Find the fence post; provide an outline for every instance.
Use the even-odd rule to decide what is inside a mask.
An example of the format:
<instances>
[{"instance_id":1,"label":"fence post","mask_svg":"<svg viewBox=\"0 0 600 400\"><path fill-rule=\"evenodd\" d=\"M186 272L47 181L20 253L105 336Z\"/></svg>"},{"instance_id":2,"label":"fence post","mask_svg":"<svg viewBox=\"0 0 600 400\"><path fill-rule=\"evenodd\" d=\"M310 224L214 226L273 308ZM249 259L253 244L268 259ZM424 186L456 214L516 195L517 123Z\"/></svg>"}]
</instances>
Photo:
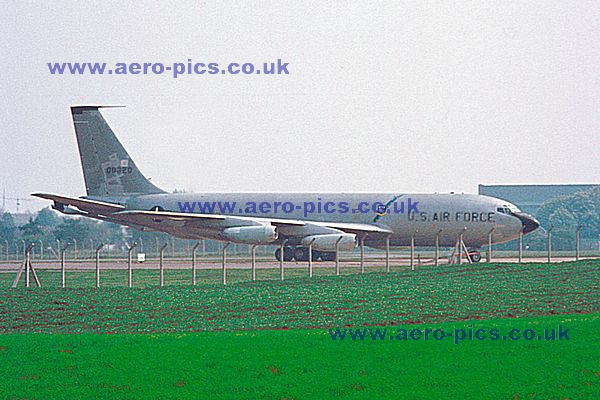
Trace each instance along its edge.
<instances>
[{"instance_id":1,"label":"fence post","mask_svg":"<svg viewBox=\"0 0 600 400\"><path fill-rule=\"evenodd\" d=\"M552 233L551 233L554 227L554 225L552 225L548 231L547 234L547 248L548 252L547 257L547 262L549 263L551 262L552 242Z\"/></svg>"},{"instance_id":2,"label":"fence post","mask_svg":"<svg viewBox=\"0 0 600 400\"><path fill-rule=\"evenodd\" d=\"M462 231L459 235L457 246L458 258L458 265L462 265L462 255L463 247L462 249L463 243L463 233Z\"/></svg>"},{"instance_id":3,"label":"fence post","mask_svg":"<svg viewBox=\"0 0 600 400\"><path fill-rule=\"evenodd\" d=\"M340 274L339 255L339 243L343 238L343 236L340 236L337 240L335 246L335 272L336 276L339 276Z\"/></svg>"},{"instance_id":4,"label":"fence post","mask_svg":"<svg viewBox=\"0 0 600 400\"><path fill-rule=\"evenodd\" d=\"M229 247L230 243L228 242L223 246L222 259L222 281L223 285L226 285L227 281L226 277L227 273L226 268L226 256L227 248Z\"/></svg>"},{"instance_id":5,"label":"fence post","mask_svg":"<svg viewBox=\"0 0 600 400\"><path fill-rule=\"evenodd\" d=\"M252 245L251 248L251 269L252 281L256 281L256 249L257 245Z\"/></svg>"},{"instance_id":6,"label":"fence post","mask_svg":"<svg viewBox=\"0 0 600 400\"><path fill-rule=\"evenodd\" d=\"M578 261L579 261L580 253L580 230L582 229L583 225L579 225L577 228L576 233L576 245L575 260Z\"/></svg>"},{"instance_id":7,"label":"fence post","mask_svg":"<svg viewBox=\"0 0 600 400\"><path fill-rule=\"evenodd\" d=\"M435 255L434 266L438 266L439 260L439 235L441 234L442 230L440 229L437 233L435 239Z\"/></svg>"},{"instance_id":8,"label":"fence post","mask_svg":"<svg viewBox=\"0 0 600 400\"><path fill-rule=\"evenodd\" d=\"M24 260L25 258L26 276L26 287L29 287L30 285L31 262L30 259L31 255L30 254L34 246L34 243L32 243L25 249Z\"/></svg>"},{"instance_id":9,"label":"fence post","mask_svg":"<svg viewBox=\"0 0 600 400\"><path fill-rule=\"evenodd\" d=\"M200 244L200 242L198 242L193 246L192 251L192 285L196 286L196 252Z\"/></svg>"},{"instance_id":10,"label":"fence post","mask_svg":"<svg viewBox=\"0 0 600 400\"><path fill-rule=\"evenodd\" d=\"M460 236L460 241L461 251L464 250L465 252L465 257L468 263L471 264L472 264L472 260L468 249L464 242L463 237L464 233L467 231L467 227L464 227L463 233Z\"/></svg>"},{"instance_id":11,"label":"fence post","mask_svg":"<svg viewBox=\"0 0 600 400\"><path fill-rule=\"evenodd\" d=\"M363 274L364 274L365 270L364 263L364 244L365 236L360 236L359 242L360 248L360 273Z\"/></svg>"},{"instance_id":12,"label":"fence post","mask_svg":"<svg viewBox=\"0 0 600 400\"><path fill-rule=\"evenodd\" d=\"M30 275L32 274L36 283L37 287L41 287L39 279L36 272L31 263L31 253L35 245L34 243L30 243L25 250L24 257L24 261L19 269L15 278L13 281L12 287L15 288L18 286L18 283L24 270L26 274L26 287L30 287Z\"/></svg>"},{"instance_id":13,"label":"fence post","mask_svg":"<svg viewBox=\"0 0 600 400\"><path fill-rule=\"evenodd\" d=\"M104 246L105 245L101 243L100 245L96 247L95 253L96 271L96 287L99 288L100 286L100 255L99 255L101 250Z\"/></svg>"},{"instance_id":14,"label":"fence post","mask_svg":"<svg viewBox=\"0 0 600 400\"><path fill-rule=\"evenodd\" d=\"M126 245L127 246L128 254L128 287L132 289L132 255L133 249L137 246L137 242L134 242L132 246Z\"/></svg>"},{"instance_id":15,"label":"fence post","mask_svg":"<svg viewBox=\"0 0 600 400\"><path fill-rule=\"evenodd\" d=\"M64 288L66 287L65 274L65 256L66 250L71 244L72 243L68 243L60 249L61 261L61 287Z\"/></svg>"},{"instance_id":16,"label":"fence post","mask_svg":"<svg viewBox=\"0 0 600 400\"><path fill-rule=\"evenodd\" d=\"M386 254L385 267L386 273L389 273L390 271L390 235L387 235L386 238Z\"/></svg>"},{"instance_id":17,"label":"fence post","mask_svg":"<svg viewBox=\"0 0 600 400\"><path fill-rule=\"evenodd\" d=\"M411 235L410 252L410 263L411 269L413 272L415 268L414 263L415 246L414 233Z\"/></svg>"},{"instance_id":18,"label":"fence post","mask_svg":"<svg viewBox=\"0 0 600 400\"><path fill-rule=\"evenodd\" d=\"M280 248L280 280L283 281L284 279L284 253L285 245L288 241L288 239L286 239L281 243Z\"/></svg>"},{"instance_id":19,"label":"fence post","mask_svg":"<svg viewBox=\"0 0 600 400\"><path fill-rule=\"evenodd\" d=\"M492 228L489 233L488 236L488 244L487 261L488 263L492 262L492 236L495 228Z\"/></svg>"},{"instance_id":20,"label":"fence post","mask_svg":"<svg viewBox=\"0 0 600 400\"><path fill-rule=\"evenodd\" d=\"M313 238L309 244L308 247L308 259L309 277L312 277L313 275L313 261L312 257L313 253L312 248L313 244L316 239L317 238Z\"/></svg>"},{"instance_id":21,"label":"fence post","mask_svg":"<svg viewBox=\"0 0 600 400\"><path fill-rule=\"evenodd\" d=\"M519 238L518 247L519 245L518 252L518 263L520 263L522 262L523 254L523 230L522 228L519 232Z\"/></svg>"},{"instance_id":22,"label":"fence post","mask_svg":"<svg viewBox=\"0 0 600 400\"><path fill-rule=\"evenodd\" d=\"M169 243L165 243L159 250L159 281L160 287L164 287L164 251Z\"/></svg>"}]
</instances>

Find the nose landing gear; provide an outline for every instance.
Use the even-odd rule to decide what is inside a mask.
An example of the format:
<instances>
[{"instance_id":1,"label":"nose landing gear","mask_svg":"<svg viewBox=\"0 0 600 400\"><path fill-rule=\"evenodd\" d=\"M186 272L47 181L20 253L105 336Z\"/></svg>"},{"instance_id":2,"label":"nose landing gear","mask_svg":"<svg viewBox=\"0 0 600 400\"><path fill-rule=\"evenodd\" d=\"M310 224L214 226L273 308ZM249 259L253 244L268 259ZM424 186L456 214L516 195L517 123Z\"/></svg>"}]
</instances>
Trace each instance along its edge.
<instances>
[{"instance_id":1,"label":"nose landing gear","mask_svg":"<svg viewBox=\"0 0 600 400\"><path fill-rule=\"evenodd\" d=\"M471 261L476 263L480 261L481 259L481 254L478 250L470 249L469 250L469 255L471 259Z\"/></svg>"},{"instance_id":2,"label":"nose landing gear","mask_svg":"<svg viewBox=\"0 0 600 400\"><path fill-rule=\"evenodd\" d=\"M468 249L468 254L471 261L471 262L476 263L481 261L481 254L479 250L477 249ZM453 253L448 256L448 262L450 263L457 262L455 261L458 257L458 255L454 253ZM466 254L464 252L460 255L465 259L466 259Z\"/></svg>"}]
</instances>

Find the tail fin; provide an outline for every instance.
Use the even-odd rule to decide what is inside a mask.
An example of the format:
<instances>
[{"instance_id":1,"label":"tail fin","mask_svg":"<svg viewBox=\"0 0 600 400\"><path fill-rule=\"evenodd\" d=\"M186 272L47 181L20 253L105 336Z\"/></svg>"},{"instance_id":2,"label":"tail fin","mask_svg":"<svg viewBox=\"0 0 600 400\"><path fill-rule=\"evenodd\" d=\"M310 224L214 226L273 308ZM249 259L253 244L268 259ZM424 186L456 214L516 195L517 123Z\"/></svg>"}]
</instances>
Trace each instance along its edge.
<instances>
[{"instance_id":1,"label":"tail fin","mask_svg":"<svg viewBox=\"0 0 600 400\"><path fill-rule=\"evenodd\" d=\"M71 108L83 171L87 194L89 196L109 196L129 194L142 194L165 193L154 185L140 172L99 111L100 106L78 106Z\"/></svg>"}]
</instances>

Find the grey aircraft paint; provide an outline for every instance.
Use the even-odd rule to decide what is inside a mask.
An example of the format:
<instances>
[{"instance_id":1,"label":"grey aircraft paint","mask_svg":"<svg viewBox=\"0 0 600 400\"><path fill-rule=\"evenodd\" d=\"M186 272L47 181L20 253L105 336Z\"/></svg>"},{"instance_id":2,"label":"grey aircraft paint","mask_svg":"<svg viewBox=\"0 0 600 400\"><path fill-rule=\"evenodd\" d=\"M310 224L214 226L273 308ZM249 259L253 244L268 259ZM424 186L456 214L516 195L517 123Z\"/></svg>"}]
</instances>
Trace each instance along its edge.
<instances>
[{"instance_id":1,"label":"grey aircraft paint","mask_svg":"<svg viewBox=\"0 0 600 400\"><path fill-rule=\"evenodd\" d=\"M454 246L460 234L468 247L476 249L488 243L488 236L491 231L493 243L501 243L518 238L521 229L525 234L534 230L540 225L534 218L519 211L517 207L503 200L486 196L467 194L329 193L195 193L173 194L164 192L145 178L121 144L99 111L100 106L71 107L85 180L87 195L78 199L46 194L34 195L54 201L54 207L64 213L77 214L127 225L140 229L160 230L182 238L195 239L207 238L234 242L264 244L264 241L240 240L227 235L226 229L246 226L251 227L276 226L278 234L269 238L268 243L276 244L286 240L289 245L300 245L305 237L332 234L348 234L364 240L365 246L384 247L388 236L392 247L409 246L413 236L416 246L435 246L436 235L440 246ZM186 203L236 203L230 211L215 210L211 216L196 209L191 212L182 212L181 205ZM347 212L315 212L306 214L302 206L306 202L323 205L330 202L336 205L342 202L348 205ZM268 203L272 206L276 203L290 202L296 207L288 212L270 210L247 212L247 203ZM365 213L358 211L360 202L381 203L382 207ZM412 204L418 203L418 212L408 210L409 198ZM403 202L405 207L404 212L396 212ZM393 209L394 200L398 207Z\"/></svg>"}]
</instances>

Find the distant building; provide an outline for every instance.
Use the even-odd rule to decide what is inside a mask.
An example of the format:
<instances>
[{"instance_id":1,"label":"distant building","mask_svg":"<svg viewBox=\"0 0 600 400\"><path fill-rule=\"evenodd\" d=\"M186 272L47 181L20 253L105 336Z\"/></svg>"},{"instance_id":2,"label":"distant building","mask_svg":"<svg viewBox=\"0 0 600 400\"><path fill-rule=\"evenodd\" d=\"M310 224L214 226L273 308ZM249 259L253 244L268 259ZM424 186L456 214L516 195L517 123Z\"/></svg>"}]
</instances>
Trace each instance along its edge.
<instances>
[{"instance_id":1,"label":"distant building","mask_svg":"<svg viewBox=\"0 0 600 400\"><path fill-rule=\"evenodd\" d=\"M499 198L514 204L525 212L535 215L540 205L546 201L559 196L571 195L578 192L589 191L600 186L599 184L588 184L584 185L580 184L554 185L485 185L479 184L479 194Z\"/></svg>"}]
</instances>

